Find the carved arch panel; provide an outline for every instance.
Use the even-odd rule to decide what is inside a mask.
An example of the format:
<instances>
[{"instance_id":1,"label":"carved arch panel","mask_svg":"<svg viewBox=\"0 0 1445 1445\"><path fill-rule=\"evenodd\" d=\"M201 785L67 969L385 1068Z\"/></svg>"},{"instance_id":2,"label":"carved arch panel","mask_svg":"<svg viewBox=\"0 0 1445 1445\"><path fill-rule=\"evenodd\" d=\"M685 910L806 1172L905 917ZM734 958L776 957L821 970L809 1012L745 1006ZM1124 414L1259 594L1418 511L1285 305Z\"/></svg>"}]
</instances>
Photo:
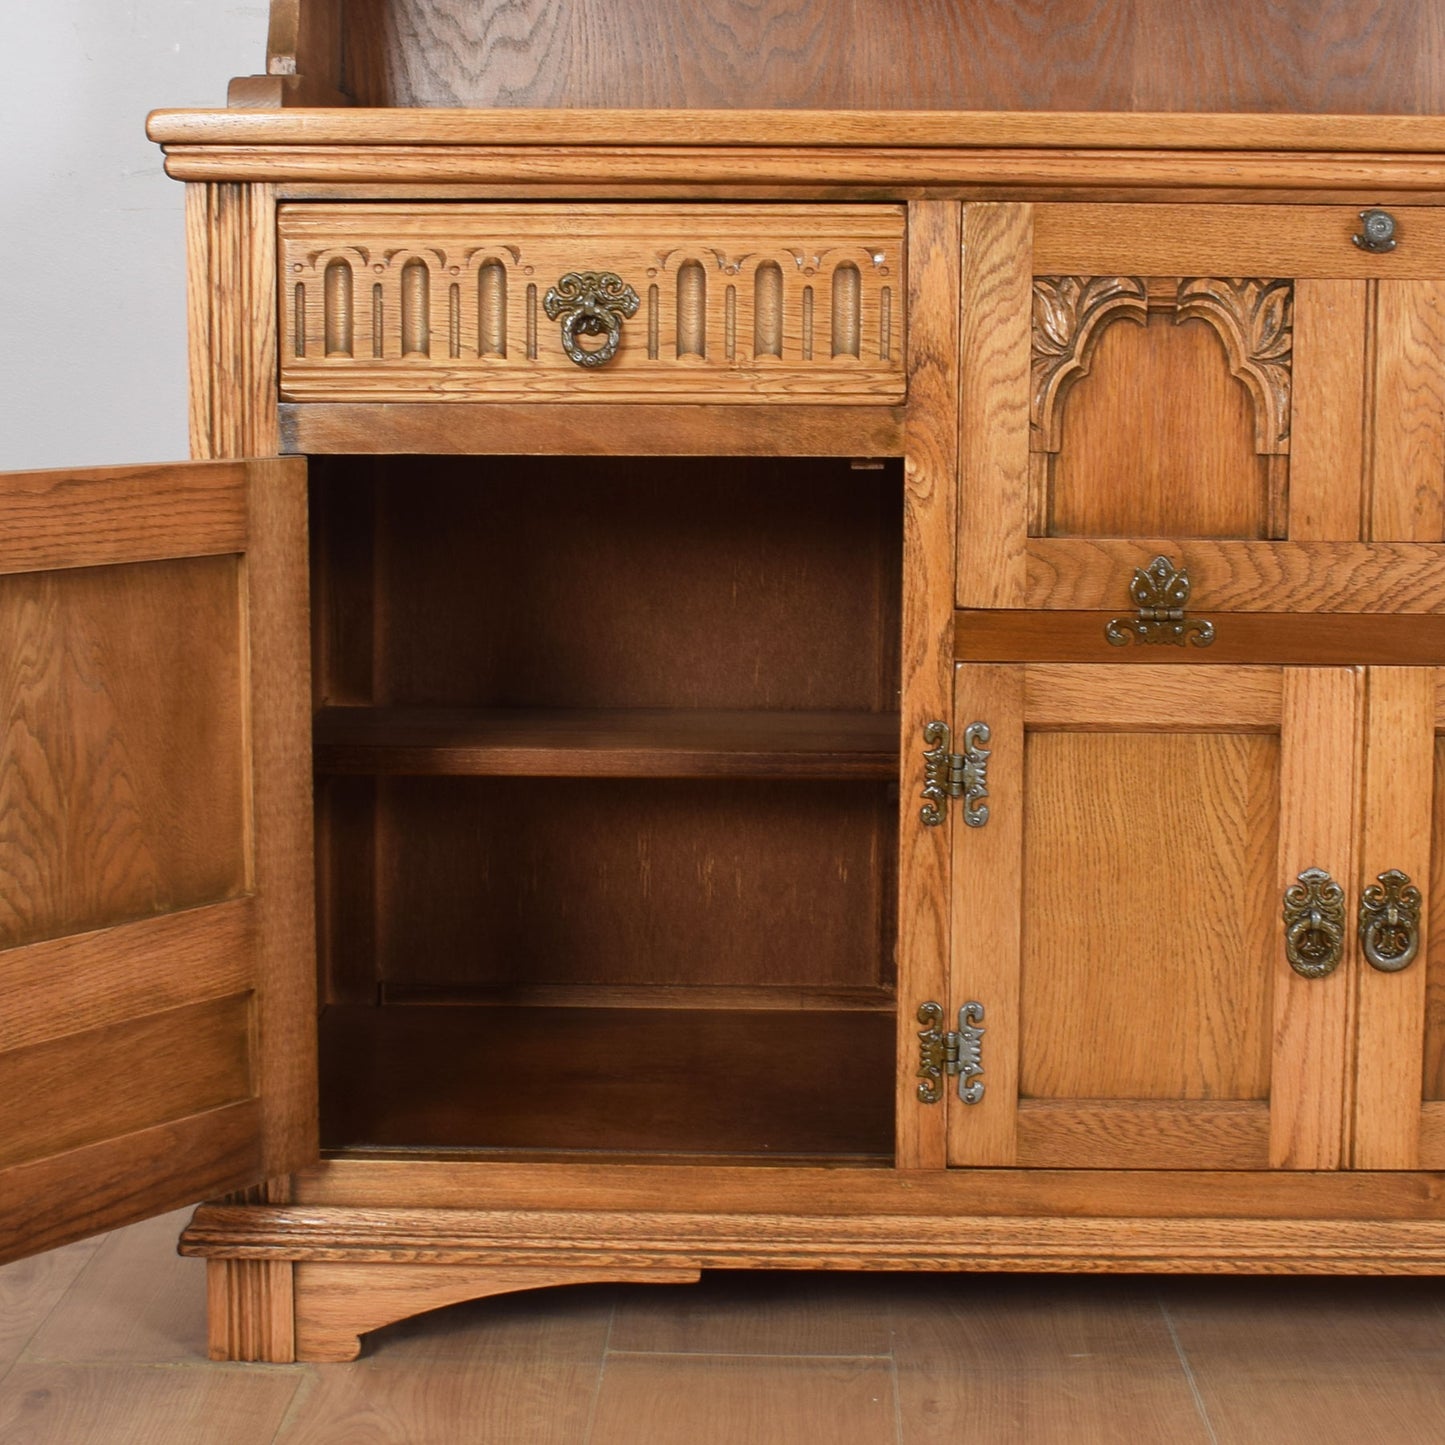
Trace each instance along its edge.
<instances>
[{"instance_id":1,"label":"carved arch panel","mask_svg":"<svg viewBox=\"0 0 1445 1445\"><path fill-rule=\"evenodd\" d=\"M1253 278L1042 275L1033 278L1030 378L1031 530L1032 535L1163 535L1259 538L1284 535L1291 419L1294 286L1288 279ZM1128 319L1138 332L1122 335L1113 323Z\"/></svg>"}]
</instances>

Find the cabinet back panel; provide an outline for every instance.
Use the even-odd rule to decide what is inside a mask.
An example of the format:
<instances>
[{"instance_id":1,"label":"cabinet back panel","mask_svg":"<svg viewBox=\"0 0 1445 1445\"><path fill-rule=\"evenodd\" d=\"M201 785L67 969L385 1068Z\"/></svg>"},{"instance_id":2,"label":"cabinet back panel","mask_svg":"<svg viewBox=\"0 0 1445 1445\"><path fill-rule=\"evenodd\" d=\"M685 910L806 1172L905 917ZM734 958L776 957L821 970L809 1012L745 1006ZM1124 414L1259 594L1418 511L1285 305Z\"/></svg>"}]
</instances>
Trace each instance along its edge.
<instances>
[{"instance_id":1,"label":"cabinet back panel","mask_svg":"<svg viewBox=\"0 0 1445 1445\"><path fill-rule=\"evenodd\" d=\"M314 522L323 531L349 506L375 507L372 542L344 528L316 544L325 556L319 610L356 619L320 623L319 690L324 701L475 707L643 707L891 710L897 706L902 534L900 469L853 471L845 461L733 459L351 458L316 462ZM369 671L371 697L359 698Z\"/></svg>"},{"instance_id":2,"label":"cabinet back panel","mask_svg":"<svg viewBox=\"0 0 1445 1445\"><path fill-rule=\"evenodd\" d=\"M896 823L888 785L614 780L388 778L377 781L376 980L394 991L548 985L793 988L878 988L891 985Z\"/></svg>"},{"instance_id":3,"label":"cabinet back panel","mask_svg":"<svg viewBox=\"0 0 1445 1445\"><path fill-rule=\"evenodd\" d=\"M13 575L0 578L0 714L7 742L0 774L0 944L8 946L226 899L246 889L240 572L235 557L219 556Z\"/></svg>"},{"instance_id":4,"label":"cabinet back panel","mask_svg":"<svg viewBox=\"0 0 1445 1445\"><path fill-rule=\"evenodd\" d=\"M1262 1099L1268 1097L1272 970L1278 933L1275 882L1280 749L1278 736L1235 734L1154 734L1035 732L1026 742L1020 1095L1060 1099Z\"/></svg>"},{"instance_id":5,"label":"cabinet back panel","mask_svg":"<svg viewBox=\"0 0 1445 1445\"><path fill-rule=\"evenodd\" d=\"M1270 518L1267 462L1254 451L1254 409L1244 385L1231 375L1223 343L1208 323L1151 314L1146 327L1125 319L1113 322L1098 339L1089 374L1078 381L1063 401L1063 446L1052 462L1048 535L1206 537L1255 539L1267 536Z\"/></svg>"},{"instance_id":6,"label":"cabinet back panel","mask_svg":"<svg viewBox=\"0 0 1445 1445\"><path fill-rule=\"evenodd\" d=\"M829 0L566 0L525 0L483 5L452 0L348 0L341 84L359 104L375 106L780 107L839 108L1288 111L1361 113L1445 111L1445 81L1439 66L1442 23L1438 5L1401 0L1363 7L1340 0L1132 0L1128 5L1099 0L912 0L907 5Z\"/></svg>"}]
</instances>

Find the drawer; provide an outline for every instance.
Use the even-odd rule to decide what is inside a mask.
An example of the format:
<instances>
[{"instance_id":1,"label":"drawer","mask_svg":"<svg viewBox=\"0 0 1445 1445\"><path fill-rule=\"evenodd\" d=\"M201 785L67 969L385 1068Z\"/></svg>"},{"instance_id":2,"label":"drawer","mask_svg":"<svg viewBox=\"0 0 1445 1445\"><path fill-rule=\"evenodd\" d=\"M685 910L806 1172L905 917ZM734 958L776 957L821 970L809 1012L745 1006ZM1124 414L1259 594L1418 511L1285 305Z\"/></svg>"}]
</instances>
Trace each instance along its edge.
<instances>
[{"instance_id":1,"label":"drawer","mask_svg":"<svg viewBox=\"0 0 1445 1445\"><path fill-rule=\"evenodd\" d=\"M283 205L279 215L282 398L291 401L521 400L565 396L570 400L730 402L734 401L897 402L904 397L904 209L885 205L665 205L317 204Z\"/></svg>"}]
</instances>

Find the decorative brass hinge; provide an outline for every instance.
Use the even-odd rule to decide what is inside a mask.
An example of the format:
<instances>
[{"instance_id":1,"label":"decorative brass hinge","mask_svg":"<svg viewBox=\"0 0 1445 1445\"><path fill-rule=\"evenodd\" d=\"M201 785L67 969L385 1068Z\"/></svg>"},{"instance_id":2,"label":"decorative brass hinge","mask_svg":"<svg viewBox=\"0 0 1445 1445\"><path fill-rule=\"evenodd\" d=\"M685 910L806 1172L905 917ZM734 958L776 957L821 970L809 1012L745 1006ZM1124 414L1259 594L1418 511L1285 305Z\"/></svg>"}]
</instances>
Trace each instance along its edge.
<instances>
[{"instance_id":1,"label":"decorative brass hinge","mask_svg":"<svg viewBox=\"0 0 1445 1445\"><path fill-rule=\"evenodd\" d=\"M1186 568L1175 568L1166 556L1159 555L1145 568L1135 570L1128 592L1140 611L1135 618L1113 618L1105 627L1106 640L1113 646L1125 646L1132 637L1138 643L1184 645L1187 637L1197 648L1212 645L1216 633L1212 621L1186 617L1184 610L1189 598L1191 585Z\"/></svg>"},{"instance_id":2,"label":"decorative brass hinge","mask_svg":"<svg viewBox=\"0 0 1445 1445\"><path fill-rule=\"evenodd\" d=\"M919 1032L920 1050L917 1096L921 1103L936 1104L943 1098L942 1080L945 1075L957 1077L959 1098L967 1104L977 1104L983 1097L981 1051L985 1010L979 1002L971 1001L959 1008L958 1031L943 1031L944 1012L941 1004L931 1001L920 1005L916 1021L926 1026Z\"/></svg>"},{"instance_id":3,"label":"decorative brass hinge","mask_svg":"<svg viewBox=\"0 0 1445 1445\"><path fill-rule=\"evenodd\" d=\"M944 821L949 798L964 800L963 820L969 827L983 827L989 818L987 779L987 769L990 750L984 746L990 739L990 730L984 722L973 722L966 727L963 734L964 752L951 753L951 729L943 721L932 721L924 727L924 740L931 745L924 753L925 785L921 794L925 801L919 815L925 826L936 827Z\"/></svg>"}]
</instances>

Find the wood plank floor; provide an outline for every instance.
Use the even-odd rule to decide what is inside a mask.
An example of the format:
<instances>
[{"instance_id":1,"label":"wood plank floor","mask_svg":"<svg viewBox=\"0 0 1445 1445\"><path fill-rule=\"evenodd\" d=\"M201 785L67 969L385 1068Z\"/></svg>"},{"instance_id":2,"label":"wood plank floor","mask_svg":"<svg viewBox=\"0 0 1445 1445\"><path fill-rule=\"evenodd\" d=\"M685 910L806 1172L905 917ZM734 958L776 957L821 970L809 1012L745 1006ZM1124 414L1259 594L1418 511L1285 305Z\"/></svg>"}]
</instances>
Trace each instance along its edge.
<instances>
[{"instance_id":1,"label":"wood plank floor","mask_svg":"<svg viewBox=\"0 0 1445 1445\"><path fill-rule=\"evenodd\" d=\"M0 1440L7 1445L414 1445L842 1445L1091 1445L1195 1445L1435 1445L1445 1439L1445 1283L1429 1280L1308 1280L717 1274L692 1287L597 1286L506 1297L456 1307L375 1333L355 1365L234 1366L204 1360L203 1267L174 1255L181 1214L0 1269Z\"/></svg>"}]
</instances>

